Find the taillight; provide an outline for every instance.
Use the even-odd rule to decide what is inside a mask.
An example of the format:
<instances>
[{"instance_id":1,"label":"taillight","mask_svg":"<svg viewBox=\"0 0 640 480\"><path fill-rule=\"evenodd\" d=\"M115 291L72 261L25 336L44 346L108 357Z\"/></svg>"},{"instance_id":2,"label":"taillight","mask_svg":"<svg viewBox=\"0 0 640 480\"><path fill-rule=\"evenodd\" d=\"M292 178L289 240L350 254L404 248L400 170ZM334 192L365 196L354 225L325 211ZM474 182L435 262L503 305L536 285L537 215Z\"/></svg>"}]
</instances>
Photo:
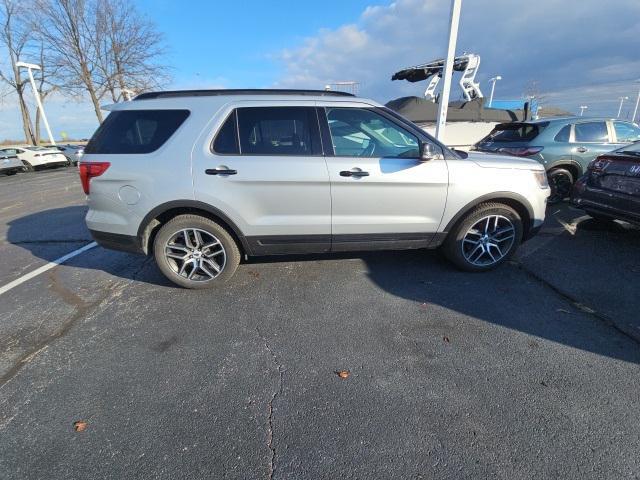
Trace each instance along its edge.
<instances>
[{"instance_id":1,"label":"taillight","mask_svg":"<svg viewBox=\"0 0 640 480\"><path fill-rule=\"evenodd\" d=\"M497 150L501 153L505 153L511 155L525 157L534 155L542 151L544 147L504 147Z\"/></svg>"},{"instance_id":2,"label":"taillight","mask_svg":"<svg viewBox=\"0 0 640 480\"><path fill-rule=\"evenodd\" d=\"M82 185L84 191L87 196L90 192L90 182L91 178L100 176L109 168L110 164L109 162L81 162L79 165L79 173Z\"/></svg>"}]
</instances>

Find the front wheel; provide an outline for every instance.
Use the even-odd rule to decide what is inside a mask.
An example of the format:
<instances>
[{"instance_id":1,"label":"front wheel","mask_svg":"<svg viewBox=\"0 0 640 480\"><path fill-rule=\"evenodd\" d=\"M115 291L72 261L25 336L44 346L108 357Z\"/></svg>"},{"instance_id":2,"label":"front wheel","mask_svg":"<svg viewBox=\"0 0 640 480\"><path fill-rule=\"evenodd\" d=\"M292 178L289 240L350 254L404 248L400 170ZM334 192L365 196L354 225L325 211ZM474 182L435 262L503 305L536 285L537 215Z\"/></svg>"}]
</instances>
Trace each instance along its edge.
<instances>
[{"instance_id":1,"label":"front wheel","mask_svg":"<svg viewBox=\"0 0 640 480\"><path fill-rule=\"evenodd\" d=\"M25 160L23 160L24 167L25 171L30 172L34 171L34 168L32 164Z\"/></svg>"},{"instance_id":2,"label":"front wheel","mask_svg":"<svg viewBox=\"0 0 640 480\"><path fill-rule=\"evenodd\" d=\"M240 252L235 241L225 228L210 219L197 215L186 214L177 216L161 227L154 241L154 255L157 265L165 276L174 283L185 288L196 289L210 288L225 282L232 277L240 261Z\"/></svg>"},{"instance_id":3,"label":"front wheel","mask_svg":"<svg viewBox=\"0 0 640 480\"><path fill-rule=\"evenodd\" d=\"M495 203L485 203L478 206L459 221L449 234L443 245L443 250L447 258L459 268L466 271L479 272L490 270L507 261L513 254L521 242L523 233L522 220L516 211L507 205Z\"/></svg>"},{"instance_id":4,"label":"front wheel","mask_svg":"<svg viewBox=\"0 0 640 480\"><path fill-rule=\"evenodd\" d=\"M554 168L547 175L551 192L547 202L551 204L557 203L565 199L570 195L574 182L574 178L571 172L563 168Z\"/></svg>"}]
</instances>

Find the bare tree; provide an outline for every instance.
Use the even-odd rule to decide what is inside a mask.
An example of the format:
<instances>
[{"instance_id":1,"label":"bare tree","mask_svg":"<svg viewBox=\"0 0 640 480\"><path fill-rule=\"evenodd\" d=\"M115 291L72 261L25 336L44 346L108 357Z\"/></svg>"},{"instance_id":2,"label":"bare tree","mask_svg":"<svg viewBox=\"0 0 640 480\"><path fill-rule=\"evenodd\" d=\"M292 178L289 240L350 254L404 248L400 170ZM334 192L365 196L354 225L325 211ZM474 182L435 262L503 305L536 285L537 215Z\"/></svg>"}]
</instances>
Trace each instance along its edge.
<instances>
[{"instance_id":1,"label":"bare tree","mask_svg":"<svg viewBox=\"0 0 640 480\"><path fill-rule=\"evenodd\" d=\"M102 123L103 117L100 107L100 100L104 93L104 86L99 75L97 66L98 38L96 24L98 5L98 0L35 0L37 16L33 21L38 28L40 36L53 56L53 62L62 79L61 88L70 93L75 94L86 92L91 100L98 121Z\"/></svg>"},{"instance_id":2,"label":"bare tree","mask_svg":"<svg viewBox=\"0 0 640 480\"><path fill-rule=\"evenodd\" d=\"M132 3L122 0L103 0L98 4L96 28L100 40L97 46L98 67L102 76L102 82L114 102L119 100L128 89L138 92L159 87L168 80L167 67L158 62L164 53L163 38L152 23L144 19Z\"/></svg>"},{"instance_id":3,"label":"bare tree","mask_svg":"<svg viewBox=\"0 0 640 480\"><path fill-rule=\"evenodd\" d=\"M24 94L28 80L22 78L20 70L16 65L28 48L33 32L28 21L21 16L20 12L24 11L24 2L9 0L0 0L0 17L2 21L2 29L0 33L0 44L7 50L9 63L9 71L0 71L0 80L6 83L17 96L21 114L25 140L36 145L36 139L33 133L29 111L26 104Z\"/></svg>"}]
</instances>

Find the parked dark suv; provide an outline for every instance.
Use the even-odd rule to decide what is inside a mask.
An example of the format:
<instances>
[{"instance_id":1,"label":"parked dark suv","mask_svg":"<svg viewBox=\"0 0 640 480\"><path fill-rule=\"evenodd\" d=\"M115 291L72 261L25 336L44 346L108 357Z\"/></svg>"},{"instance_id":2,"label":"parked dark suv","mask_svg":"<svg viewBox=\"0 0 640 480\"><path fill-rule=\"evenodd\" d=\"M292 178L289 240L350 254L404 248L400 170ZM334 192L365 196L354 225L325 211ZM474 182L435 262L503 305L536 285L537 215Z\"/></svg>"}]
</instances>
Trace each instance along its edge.
<instances>
[{"instance_id":1,"label":"parked dark suv","mask_svg":"<svg viewBox=\"0 0 640 480\"><path fill-rule=\"evenodd\" d=\"M575 184L572 195L572 202L577 206L583 209L591 216L600 220L620 219L640 225L640 141L600 156L589 165L587 174L579 179Z\"/></svg>"},{"instance_id":2,"label":"parked dark suv","mask_svg":"<svg viewBox=\"0 0 640 480\"><path fill-rule=\"evenodd\" d=\"M586 170L590 162L600 155L640 139L640 128L631 122L601 118L572 117L542 119L533 121L498 124L493 131L474 146L474 150L498 153L530 158L538 161L545 166L551 189L550 203L557 202L569 196L573 184Z\"/></svg>"}]
</instances>

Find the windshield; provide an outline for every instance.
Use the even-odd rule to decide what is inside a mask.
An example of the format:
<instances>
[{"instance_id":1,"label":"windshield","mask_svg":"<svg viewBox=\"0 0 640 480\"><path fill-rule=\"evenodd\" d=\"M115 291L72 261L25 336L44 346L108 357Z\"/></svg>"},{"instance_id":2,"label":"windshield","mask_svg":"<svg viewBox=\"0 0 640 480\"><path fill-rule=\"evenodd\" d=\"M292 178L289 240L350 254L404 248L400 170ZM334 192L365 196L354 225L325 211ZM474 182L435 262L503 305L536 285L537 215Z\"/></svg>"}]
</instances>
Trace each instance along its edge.
<instances>
[{"instance_id":1,"label":"windshield","mask_svg":"<svg viewBox=\"0 0 640 480\"><path fill-rule=\"evenodd\" d=\"M640 141L637 141L637 142L627 145L616 150L615 151L617 152L631 154L636 155L640 155Z\"/></svg>"},{"instance_id":2,"label":"windshield","mask_svg":"<svg viewBox=\"0 0 640 480\"><path fill-rule=\"evenodd\" d=\"M25 147L25 149L33 151L37 151L48 150L50 149L44 147L38 146L28 146L30 147Z\"/></svg>"}]
</instances>

